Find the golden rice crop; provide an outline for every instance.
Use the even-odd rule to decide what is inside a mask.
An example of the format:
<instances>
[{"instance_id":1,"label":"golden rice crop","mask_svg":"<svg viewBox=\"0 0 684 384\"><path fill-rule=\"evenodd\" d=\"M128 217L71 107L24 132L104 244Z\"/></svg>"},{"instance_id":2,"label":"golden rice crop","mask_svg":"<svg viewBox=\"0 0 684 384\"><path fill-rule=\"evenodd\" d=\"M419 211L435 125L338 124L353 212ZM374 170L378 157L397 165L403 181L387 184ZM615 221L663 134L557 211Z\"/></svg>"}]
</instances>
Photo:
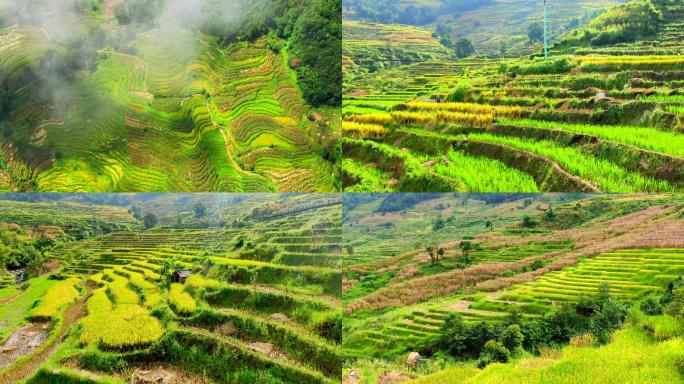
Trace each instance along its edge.
<instances>
[{"instance_id":1,"label":"golden rice crop","mask_svg":"<svg viewBox=\"0 0 684 384\"><path fill-rule=\"evenodd\" d=\"M366 124L376 124L383 125L392 122L393 120L391 115L387 113L371 113L369 114L361 114L348 116L345 120Z\"/></svg>"},{"instance_id":2,"label":"golden rice crop","mask_svg":"<svg viewBox=\"0 0 684 384\"><path fill-rule=\"evenodd\" d=\"M144 299L144 306L147 308L151 308L157 305L161 299L161 295L160 290L158 286L148 281L144 278L142 274L134 272L130 272L130 276L129 281L130 285L136 288L142 295Z\"/></svg>"},{"instance_id":3,"label":"golden rice crop","mask_svg":"<svg viewBox=\"0 0 684 384\"><path fill-rule=\"evenodd\" d=\"M96 343L107 349L126 349L146 346L158 340L163 333L163 328L160 322L149 314L145 309L136 304L118 304L115 308L111 303L104 288L94 291L87 304L88 314L82 321L83 331L80 337L80 342L84 344Z\"/></svg>"},{"instance_id":4,"label":"golden rice crop","mask_svg":"<svg viewBox=\"0 0 684 384\"><path fill-rule=\"evenodd\" d=\"M467 113L478 114L487 114L502 117L520 117L523 112L523 108L516 106L493 106L484 104L451 102L447 103L425 102L413 101L415 102L409 102L405 105L412 111L443 111Z\"/></svg>"},{"instance_id":5,"label":"golden rice crop","mask_svg":"<svg viewBox=\"0 0 684 384\"><path fill-rule=\"evenodd\" d=\"M134 272L130 272L130 276L129 281L131 285L139 289L144 290L156 289L157 287L156 285L151 283L144 278L142 274Z\"/></svg>"},{"instance_id":6,"label":"golden rice crop","mask_svg":"<svg viewBox=\"0 0 684 384\"><path fill-rule=\"evenodd\" d=\"M171 285L169 293L169 302L173 309L177 312L184 314L191 314L197 309L197 305L193 297L183 290L185 286L175 283Z\"/></svg>"},{"instance_id":7,"label":"golden rice crop","mask_svg":"<svg viewBox=\"0 0 684 384\"><path fill-rule=\"evenodd\" d=\"M415 112L398 111L390 113L392 117L398 124L426 124L435 121L434 115L427 113Z\"/></svg>"},{"instance_id":8,"label":"golden rice crop","mask_svg":"<svg viewBox=\"0 0 684 384\"><path fill-rule=\"evenodd\" d=\"M43 319L49 319L56 316L60 308L74 301L79 295L79 293L75 286L79 281L78 279L72 278L59 282L47 290L47 291L40 301L39 305L32 310L29 317Z\"/></svg>"},{"instance_id":9,"label":"golden rice crop","mask_svg":"<svg viewBox=\"0 0 684 384\"><path fill-rule=\"evenodd\" d=\"M141 301L139 295L128 287L128 280L119 276L113 275L114 279L107 287L108 292L114 299L116 304L137 304Z\"/></svg>"},{"instance_id":10,"label":"golden rice crop","mask_svg":"<svg viewBox=\"0 0 684 384\"><path fill-rule=\"evenodd\" d=\"M357 138L372 139L379 139L384 137L388 134L388 129L380 125L359 123L351 121L343 121L342 127L345 135L350 136Z\"/></svg>"},{"instance_id":11,"label":"golden rice crop","mask_svg":"<svg viewBox=\"0 0 684 384\"><path fill-rule=\"evenodd\" d=\"M88 281L97 284L95 285L99 285L103 284L102 277L103 279L103 275L101 272L92 275L88 277Z\"/></svg>"},{"instance_id":12,"label":"golden rice crop","mask_svg":"<svg viewBox=\"0 0 684 384\"><path fill-rule=\"evenodd\" d=\"M198 274L191 275L186 281L184 286L195 289L203 288L208 289L217 289L221 287L221 283L217 280L206 278Z\"/></svg>"},{"instance_id":13,"label":"golden rice crop","mask_svg":"<svg viewBox=\"0 0 684 384\"><path fill-rule=\"evenodd\" d=\"M489 114L483 114L441 111L437 111L435 112L393 112L392 115L399 124L407 125L410 124L425 124L432 122L440 121L457 124L465 126L478 127L486 127L492 124L493 120L493 115Z\"/></svg>"},{"instance_id":14,"label":"golden rice crop","mask_svg":"<svg viewBox=\"0 0 684 384\"><path fill-rule=\"evenodd\" d=\"M493 123L493 116L490 114L478 114L455 112L447 112L441 111L436 114L437 120L446 122L453 123L465 126L480 127L487 127Z\"/></svg>"},{"instance_id":15,"label":"golden rice crop","mask_svg":"<svg viewBox=\"0 0 684 384\"><path fill-rule=\"evenodd\" d=\"M684 64L684 57L680 56L579 56L575 59L582 64L595 64L599 65L604 64L629 64L633 65L652 64L671 65Z\"/></svg>"}]
</instances>

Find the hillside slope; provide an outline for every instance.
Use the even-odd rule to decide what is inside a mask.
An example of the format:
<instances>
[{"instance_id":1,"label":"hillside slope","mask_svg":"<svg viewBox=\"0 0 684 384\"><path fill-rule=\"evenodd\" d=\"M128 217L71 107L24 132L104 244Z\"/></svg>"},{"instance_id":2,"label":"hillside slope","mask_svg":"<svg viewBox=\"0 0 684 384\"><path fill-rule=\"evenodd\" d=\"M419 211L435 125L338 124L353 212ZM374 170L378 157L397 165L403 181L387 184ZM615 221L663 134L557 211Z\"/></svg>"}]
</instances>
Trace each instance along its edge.
<instances>
[{"instance_id":1,"label":"hillside slope","mask_svg":"<svg viewBox=\"0 0 684 384\"><path fill-rule=\"evenodd\" d=\"M529 25L543 21L542 2L534 0L479 0L475 1L449 0L426 1L422 0L403 0L398 2L354 0L344 0L345 18L355 20L377 21L384 24L404 24L424 27L433 31L439 26L447 26L451 31L451 35L457 38L466 37L472 40L478 52L490 56L500 56L502 49L508 55L530 54L533 48L528 44L527 29ZM549 8L548 17L552 41L567 32L586 22L609 6L625 1L621 0L579 1L557 0Z\"/></svg>"},{"instance_id":2,"label":"hillside slope","mask_svg":"<svg viewBox=\"0 0 684 384\"><path fill-rule=\"evenodd\" d=\"M681 17L684 11L682 1L638 0L610 11L554 46L549 61L539 57L499 60L473 59L423 62L370 74L352 66L345 71L344 133L343 147L347 155L343 164L343 178L346 189L353 192L372 191L552 192L556 191L595 192L650 192L682 190L684 178L682 98ZM643 24L654 25L653 29L639 29Z\"/></svg>"},{"instance_id":3,"label":"hillside slope","mask_svg":"<svg viewBox=\"0 0 684 384\"><path fill-rule=\"evenodd\" d=\"M682 336L675 326L680 320L630 316L632 323L647 332L625 330L614 337L617 343L598 350L567 351L568 356L544 355L548 348L563 348L576 337L593 332L594 339L582 346L599 345L598 338L611 339L594 326L592 303L611 297L625 309L620 325L627 320L627 308L646 308L641 302L677 287L683 272L684 242L679 234L684 228L684 203L678 195L567 196L567 201L556 200L560 195L522 197L512 202L484 202L445 194L440 198L393 215L367 214L369 208L361 205L345 216L358 218L344 224L357 233L373 230L376 241L367 256L356 249L344 257L343 301L345 308L343 351L348 360L346 376L352 371L361 372L371 384L380 373L397 370L411 377L439 370L446 366L468 366L425 378L439 383L496 382L503 377L515 377L523 382L537 382L548 375L572 375L582 383L592 382L574 370L592 358L608 359L614 350L624 348L632 342L621 339L626 334L651 348L654 355L679 361L671 352L682 339L659 344L668 335ZM521 346L527 353L511 349L510 356L516 365L493 365L480 372L471 368L501 360L483 360L486 341L499 339L512 323L522 328ZM403 363L410 352L418 352L429 359L419 370L406 369ZM651 370L636 369L624 382L635 382L651 375ZM670 377L682 379L676 369L667 369L658 380ZM411 251L387 253L411 242L415 243ZM636 364L631 359L636 350L625 351L624 364ZM356 243L354 236L344 239L344 248ZM398 233L407 238L401 242L395 240ZM602 375L603 382L619 382ZM409 232L404 229L411 223L416 230ZM542 358L525 359L540 353Z\"/></svg>"},{"instance_id":4,"label":"hillside slope","mask_svg":"<svg viewBox=\"0 0 684 384\"><path fill-rule=\"evenodd\" d=\"M334 179L335 161L332 148L337 132L338 110L324 103L337 103L319 87L322 82L332 87L336 80L310 66L312 52L300 49L310 30L323 22L322 16L309 12L315 5L293 7L285 23L293 37L279 36L271 16L253 16L267 27L249 25L246 37L221 30L214 33L209 25L178 25L166 18L171 10L159 10L160 14L130 16L118 7L128 3L94 1L92 6L75 11L46 7L46 17L6 19L0 34L0 71L4 83L0 95L0 121L4 134L2 140L4 188L17 190L56 191L336 191ZM65 37L59 27L41 18L64 17ZM295 9L300 9L309 26L297 22ZM217 16L228 11L217 7ZM253 20L242 14L245 24ZM339 55L333 44L329 49ZM328 23L333 30L335 20Z\"/></svg>"},{"instance_id":5,"label":"hillside slope","mask_svg":"<svg viewBox=\"0 0 684 384\"><path fill-rule=\"evenodd\" d=\"M237 198L212 195L204 201L216 217L230 216L230 222L207 222L192 195L131 196L131 209L88 203L67 202L35 196L36 201L2 201L12 210L0 210L0 228L3 245L32 252L29 260L0 259L0 345L4 352L0 359L0 383L63 383L120 384L162 378L190 384L236 383L305 383L332 384L340 382L341 361L339 345L341 339L340 274L336 269L341 249L341 205L337 194L292 195L256 194ZM23 271L24 282L9 277L5 268ZM41 222L48 222L56 236L48 237L41 233ZM162 224L147 218L154 213L165 219ZM103 198L99 196L77 196L95 200ZM85 213L98 216L99 220L90 220Z\"/></svg>"}]
</instances>

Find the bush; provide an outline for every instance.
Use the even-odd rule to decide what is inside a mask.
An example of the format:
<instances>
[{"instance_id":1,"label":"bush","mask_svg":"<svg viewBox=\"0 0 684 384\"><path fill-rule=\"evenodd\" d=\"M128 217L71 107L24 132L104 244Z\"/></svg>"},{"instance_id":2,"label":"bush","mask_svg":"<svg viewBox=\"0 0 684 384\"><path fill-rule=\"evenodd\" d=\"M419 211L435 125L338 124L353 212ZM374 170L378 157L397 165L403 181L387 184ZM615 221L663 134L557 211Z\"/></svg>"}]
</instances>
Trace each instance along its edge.
<instances>
[{"instance_id":1,"label":"bush","mask_svg":"<svg viewBox=\"0 0 684 384\"><path fill-rule=\"evenodd\" d=\"M589 333L587 333L582 335L573 337L570 341L570 345L576 348L580 348L591 347L594 343L595 340L593 334Z\"/></svg>"},{"instance_id":2,"label":"bush","mask_svg":"<svg viewBox=\"0 0 684 384\"><path fill-rule=\"evenodd\" d=\"M518 74L530 75L531 74L558 74L567 73L577 66L567 58L560 58L560 59L540 61L534 61L528 64L502 65L499 69L500 72L512 72Z\"/></svg>"},{"instance_id":3,"label":"bush","mask_svg":"<svg viewBox=\"0 0 684 384\"><path fill-rule=\"evenodd\" d=\"M627 306L613 297L608 297L605 301L599 302L592 317L590 319L589 326L591 331L596 337L598 342L601 344L607 343L610 339L611 333L622 326L627 317L628 311Z\"/></svg>"},{"instance_id":4,"label":"bush","mask_svg":"<svg viewBox=\"0 0 684 384\"><path fill-rule=\"evenodd\" d=\"M639 305L640 308L643 313L650 316L659 315L663 313L664 308L660 301L660 299L657 295L651 294L642 300Z\"/></svg>"},{"instance_id":5,"label":"bush","mask_svg":"<svg viewBox=\"0 0 684 384\"><path fill-rule=\"evenodd\" d=\"M447 101L452 102L462 102L466 101L472 90L472 87L469 80L460 80L457 84L453 92L447 97Z\"/></svg>"},{"instance_id":6,"label":"bush","mask_svg":"<svg viewBox=\"0 0 684 384\"><path fill-rule=\"evenodd\" d=\"M510 358L510 351L500 342L490 340L485 343L483 351L478 362L478 366L482 368L491 363L497 362L500 363L506 363Z\"/></svg>"},{"instance_id":7,"label":"bush","mask_svg":"<svg viewBox=\"0 0 684 384\"><path fill-rule=\"evenodd\" d=\"M524 335L522 334L520 326L516 324L508 326L502 333L500 337L500 341L510 352L515 353L521 349L523 344L524 339Z\"/></svg>"}]
</instances>

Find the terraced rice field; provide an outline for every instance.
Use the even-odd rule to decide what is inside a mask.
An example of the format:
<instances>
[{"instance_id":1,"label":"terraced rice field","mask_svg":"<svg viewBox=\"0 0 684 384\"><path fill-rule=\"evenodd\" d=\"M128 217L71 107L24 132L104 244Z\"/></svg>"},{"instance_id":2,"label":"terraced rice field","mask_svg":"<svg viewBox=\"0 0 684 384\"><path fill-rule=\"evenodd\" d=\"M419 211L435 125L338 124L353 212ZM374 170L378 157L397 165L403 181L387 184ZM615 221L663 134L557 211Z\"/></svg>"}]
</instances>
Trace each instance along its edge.
<instances>
[{"instance_id":1,"label":"terraced rice field","mask_svg":"<svg viewBox=\"0 0 684 384\"><path fill-rule=\"evenodd\" d=\"M417 61L440 60L450 57L448 49L441 45L428 29L417 27L398 25L389 25L361 22L346 19L343 23L343 54L357 64L368 66L376 62L387 62L395 65L412 63Z\"/></svg>"},{"instance_id":2,"label":"terraced rice field","mask_svg":"<svg viewBox=\"0 0 684 384\"><path fill-rule=\"evenodd\" d=\"M51 106L49 84L36 83L44 88L26 87L16 90L9 118L18 127L15 135L29 138L20 150L8 140L3 141L3 157L10 175L9 188L43 191L117 191L121 192L188 191L268 192L281 191L334 192L333 165L319 156L319 150L330 143L337 129L334 108L313 108L304 101L286 55L268 50L265 38L249 43L237 43L222 49L213 38L181 30L165 31L155 30L136 35L134 43L136 54L131 54L105 49L98 51L96 68L90 76L69 83L67 108ZM0 32L0 68L10 78L22 79L27 68L42 60L55 48L40 29L10 27ZM320 117L317 122L310 118L313 112Z\"/></svg>"},{"instance_id":3,"label":"terraced rice field","mask_svg":"<svg viewBox=\"0 0 684 384\"><path fill-rule=\"evenodd\" d=\"M339 345L341 339L340 274L335 268L340 251L341 231L339 198L322 195L278 198L264 195L253 199L241 209L233 205L229 210L244 224L194 229L170 228L145 231L131 228L57 245L56 254L81 256L59 260L63 265L58 275L68 278L42 289L45 298L58 296L60 300L42 304L30 312L31 319L56 318L55 326L48 328L49 345L28 353L31 365L11 361L8 367L0 366L0 382L10 378L31 383L57 382L68 383L123 383L147 372L171 374L183 383L252 383L256 382L309 383L339 383L341 368ZM169 281L174 270L192 271L187 280ZM75 300L82 309L78 316L68 320L66 315ZM34 288L9 299L18 302ZM39 278L29 280L30 287L39 286ZM64 333L57 332L61 324L65 324Z\"/></svg>"},{"instance_id":4,"label":"terraced rice field","mask_svg":"<svg viewBox=\"0 0 684 384\"><path fill-rule=\"evenodd\" d=\"M447 230L455 236L432 240L422 233L411 239L422 247L396 256L380 256L362 258L352 255L346 260L343 301L346 308L343 352L351 359L373 357L392 360L404 357L411 351L419 351L437 340L445 320L450 314L460 314L465 323L474 326L482 322L501 324L514 313L529 319L539 318L560 308L567 303L576 303L597 294L602 284L608 284L611 294L628 303L634 303L651 293L661 292L666 286L684 274L684 244L678 234L682 230L681 199L670 201L664 194L653 200L643 194L614 199L587 195L586 200L552 203L557 216L550 220L518 207L519 217L529 215L539 223L526 230L518 224L497 224L495 230L469 228L471 221L485 222L489 218L474 201L469 213L467 204L457 216L456 228ZM417 216L435 217L438 213L419 205L416 213L406 211L397 216L392 227L375 227L376 247L398 248L390 233L401 230L403 220L419 227ZM347 225L360 234L373 225L370 207L360 205L346 215L355 219ZM445 248L444 256L435 264L428 256L425 245ZM468 266L458 265L464 260L460 245L464 239L473 243ZM433 201L446 209L447 201L457 204L452 194ZM547 211L533 200L529 205ZM504 211L506 203L495 203ZM345 243L355 241L352 235Z\"/></svg>"},{"instance_id":5,"label":"terraced rice field","mask_svg":"<svg viewBox=\"0 0 684 384\"><path fill-rule=\"evenodd\" d=\"M681 41L684 36L684 5L676 3L659 5L666 19L657 35L640 42L589 48L566 47L553 49L551 62L559 68L541 71L542 59L501 61L470 59L459 61L429 61L408 65L367 76L349 74L345 83L343 151L345 155L343 179L345 189L350 191L519 192L655 192L682 191L684 183L683 123L680 112L682 79Z\"/></svg>"}]
</instances>

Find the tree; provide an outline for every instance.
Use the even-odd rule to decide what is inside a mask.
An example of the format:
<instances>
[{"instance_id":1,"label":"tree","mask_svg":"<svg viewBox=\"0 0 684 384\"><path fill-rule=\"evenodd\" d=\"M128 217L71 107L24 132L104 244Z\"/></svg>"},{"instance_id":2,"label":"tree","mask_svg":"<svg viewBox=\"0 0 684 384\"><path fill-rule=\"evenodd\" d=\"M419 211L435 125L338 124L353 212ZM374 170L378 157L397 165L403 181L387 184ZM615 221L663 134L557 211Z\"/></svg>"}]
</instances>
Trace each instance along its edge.
<instances>
[{"instance_id":1,"label":"tree","mask_svg":"<svg viewBox=\"0 0 684 384\"><path fill-rule=\"evenodd\" d=\"M462 241L460 244L460 248L462 252L464 265L465 264L469 266L470 262L469 254L472 249L472 243L469 241Z\"/></svg>"},{"instance_id":2,"label":"tree","mask_svg":"<svg viewBox=\"0 0 684 384\"><path fill-rule=\"evenodd\" d=\"M492 221L487 221L485 225L485 227L491 231L493 229L493 225Z\"/></svg>"},{"instance_id":3,"label":"tree","mask_svg":"<svg viewBox=\"0 0 684 384\"><path fill-rule=\"evenodd\" d=\"M142 221L143 220L143 216L141 207L133 205L129 211L135 219Z\"/></svg>"},{"instance_id":4,"label":"tree","mask_svg":"<svg viewBox=\"0 0 684 384\"><path fill-rule=\"evenodd\" d=\"M536 226L537 224L537 222L533 220L531 216L527 215L524 215L522 219L522 226L526 228L532 228Z\"/></svg>"},{"instance_id":5,"label":"tree","mask_svg":"<svg viewBox=\"0 0 684 384\"><path fill-rule=\"evenodd\" d=\"M502 58L505 57L506 53L508 49L508 45L506 41L502 40L499 44L499 53Z\"/></svg>"},{"instance_id":6,"label":"tree","mask_svg":"<svg viewBox=\"0 0 684 384\"><path fill-rule=\"evenodd\" d=\"M672 291L670 300L666 309L666 313L672 316L684 319L684 286L680 285L675 285L675 287Z\"/></svg>"},{"instance_id":7,"label":"tree","mask_svg":"<svg viewBox=\"0 0 684 384\"><path fill-rule=\"evenodd\" d=\"M426 251L428 254L430 258L432 263L436 262L435 257L435 247L431 245L426 247Z\"/></svg>"},{"instance_id":8,"label":"tree","mask_svg":"<svg viewBox=\"0 0 684 384\"><path fill-rule=\"evenodd\" d=\"M556 215L552 207L548 207L550 208L544 213L544 219L548 221L551 221L555 220L556 216Z\"/></svg>"},{"instance_id":9,"label":"tree","mask_svg":"<svg viewBox=\"0 0 684 384\"><path fill-rule=\"evenodd\" d=\"M162 267L160 273L162 276L167 278L173 274L173 272L180 270L181 266L179 262L177 257L173 256L174 257L169 257L165 258L162 262Z\"/></svg>"},{"instance_id":10,"label":"tree","mask_svg":"<svg viewBox=\"0 0 684 384\"><path fill-rule=\"evenodd\" d=\"M445 254L445 249L442 247L440 247L437 252L438 258L437 256L438 261L439 259L443 259Z\"/></svg>"},{"instance_id":11,"label":"tree","mask_svg":"<svg viewBox=\"0 0 684 384\"><path fill-rule=\"evenodd\" d=\"M437 231L444 228L445 226L445 221L440 214L433 220L432 227L433 231Z\"/></svg>"},{"instance_id":12,"label":"tree","mask_svg":"<svg viewBox=\"0 0 684 384\"><path fill-rule=\"evenodd\" d=\"M609 283L601 283L597 294L592 297L581 301L577 305L577 312L584 313L589 315L589 322L588 327L590 331L596 338L599 344L606 344L610 339L612 332L621 327L626 319L628 312L628 307L611 294L611 289Z\"/></svg>"},{"instance_id":13,"label":"tree","mask_svg":"<svg viewBox=\"0 0 684 384\"><path fill-rule=\"evenodd\" d=\"M158 223L158 220L155 214L151 213L146 213L143 219L143 220L145 228L148 229L155 227Z\"/></svg>"},{"instance_id":14,"label":"tree","mask_svg":"<svg viewBox=\"0 0 684 384\"><path fill-rule=\"evenodd\" d=\"M349 256L353 256L354 252L354 250L352 246L351 245L347 245L346 249L347 253Z\"/></svg>"},{"instance_id":15,"label":"tree","mask_svg":"<svg viewBox=\"0 0 684 384\"><path fill-rule=\"evenodd\" d=\"M654 294L649 295L640 302L640 308L643 313L650 316L660 315L663 313L664 307L661 302L660 298Z\"/></svg>"},{"instance_id":16,"label":"tree","mask_svg":"<svg viewBox=\"0 0 684 384\"><path fill-rule=\"evenodd\" d=\"M510 359L510 351L500 342L493 340L488 340L485 344L479 360L478 365L481 368L483 368L487 365L494 362L505 363Z\"/></svg>"},{"instance_id":17,"label":"tree","mask_svg":"<svg viewBox=\"0 0 684 384\"><path fill-rule=\"evenodd\" d=\"M471 56L475 51L474 45L473 45L472 41L467 38L463 37L456 40L455 46L456 56L459 58L465 58Z\"/></svg>"},{"instance_id":18,"label":"tree","mask_svg":"<svg viewBox=\"0 0 684 384\"><path fill-rule=\"evenodd\" d=\"M524 340L524 336L521 331L521 327L516 324L512 324L507 327L502 333L500 337L500 342L512 353L516 353L522 349L523 342Z\"/></svg>"},{"instance_id":19,"label":"tree","mask_svg":"<svg viewBox=\"0 0 684 384\"><path fill-rule=\"evenodd\" d=\"M544 28L542 22L536 22L528 25L527 33L530 45L536 42L543 42L544 38Z\"/></svg>"},{"instance_id":20,"label":"tree","mask_svg":"<svg viewBox=\"0 0 684 384\"><path fill-rule=\"evenodd\" d=\"M196 204L195 203L194 210L196 218L201 219L205 217L206 215L207 208L206 207L202 202L200 202Z\"/></svg>"},{"instance_id":21,"label":"tree","mask_svg":"<svg viewBox=\"0 0 684 384\"><path fill-rule=\"evenodd\" d=\"M465 355L468 351L469 328L465 323L461 315L459 314L451 313L445 319L441 329L441 333L438 342L440 348L450 354L450 355L460 357Z\"/></svg>"}]
</instances>

